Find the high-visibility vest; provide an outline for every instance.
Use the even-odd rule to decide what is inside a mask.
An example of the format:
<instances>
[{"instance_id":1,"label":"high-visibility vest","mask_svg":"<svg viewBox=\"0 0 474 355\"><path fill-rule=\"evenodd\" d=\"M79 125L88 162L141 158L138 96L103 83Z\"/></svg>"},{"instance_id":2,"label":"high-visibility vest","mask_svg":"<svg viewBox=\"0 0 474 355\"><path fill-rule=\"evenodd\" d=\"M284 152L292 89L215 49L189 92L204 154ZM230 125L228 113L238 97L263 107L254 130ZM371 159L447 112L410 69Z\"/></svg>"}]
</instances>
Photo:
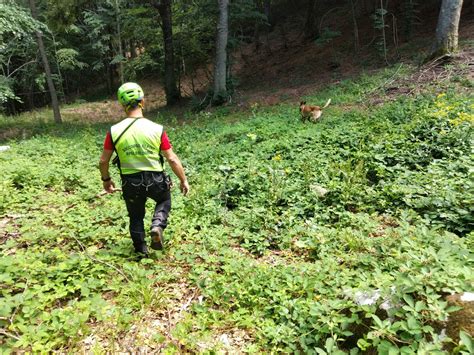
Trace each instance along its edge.
<instances>
[{"instance_id":1,"label":"high-visibility vest","mask_svg":"<svg viewBox=\"0 0 474 355\"><path fill-rule=\"evenodd\" d=\"M119 158L119 167L122 175L127 175L137 173L143 171L154 171L159 172L163 171L162 158L160 160L160 152L161 138L163 131L163 126L155 123L145 118L138 118L136 122L129 126L136 118L126 118L117 124L111 127L111 136L117 154ZM116 144L115 143L125 129L127 129Z\"/></svg>"}]
</instances>

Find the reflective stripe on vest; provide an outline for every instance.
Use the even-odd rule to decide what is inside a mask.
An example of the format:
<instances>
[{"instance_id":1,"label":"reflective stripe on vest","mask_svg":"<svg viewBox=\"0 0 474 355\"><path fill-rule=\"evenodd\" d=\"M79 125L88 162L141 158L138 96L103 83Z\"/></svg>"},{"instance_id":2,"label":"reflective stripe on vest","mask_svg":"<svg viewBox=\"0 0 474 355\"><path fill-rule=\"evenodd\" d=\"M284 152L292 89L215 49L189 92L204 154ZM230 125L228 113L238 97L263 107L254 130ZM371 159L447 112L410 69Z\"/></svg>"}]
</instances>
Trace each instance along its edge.
<instances>
[{"instance_id":1,"label":"reflective stripe on vest","mask_svg":"<svg viewBox=\"0 0 474 355\"><path fill-rule=\"evenodd\" d=\"M144 171L163 171L163 167L160 161L160 152L161 138L163 131L163 126L155 123L145 118L139 118L122 136L115 148L120 160L120 164L121 174L126 175ZM119 123L111 127L111 136L114 143L120 135L130 124L135 118L128 118L123 120Z\"/></svg>"}]
</instances>

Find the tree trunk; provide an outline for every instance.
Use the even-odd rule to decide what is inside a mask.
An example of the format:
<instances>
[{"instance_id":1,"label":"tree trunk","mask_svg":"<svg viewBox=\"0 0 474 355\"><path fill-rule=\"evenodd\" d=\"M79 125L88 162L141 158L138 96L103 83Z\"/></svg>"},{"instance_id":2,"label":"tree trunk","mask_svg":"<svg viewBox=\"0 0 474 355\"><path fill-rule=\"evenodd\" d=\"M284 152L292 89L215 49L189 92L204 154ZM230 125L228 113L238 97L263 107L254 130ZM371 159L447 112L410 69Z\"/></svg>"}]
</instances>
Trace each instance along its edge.
<instances>
[{"instance_id":1,"label":"tree trunk","mask_svg":"<svg viewBox=\"0 0 474 355\"><path fill-rule=\"evenodd\" d=\"M44 46L42 33L40 31L36 31L37 40L39 49L41 55L46 76L46 78L51 98L51 102L53 110L54 115L54 119L56 123L62 123L62 120L59 107L59 103L56 90L53 82L52 77L51 71L46 53L45 46ZM37 12L35 2L35 0L29 0L30 10L34 19L37 19Z\"/></svg>"},{"instance_id":2,"label":"tree trunk","mask_svg":"<svg viewBox=\"0 0 474 355\"><path fill-rule=\"evenodd\" d=\"M106 68L106 73L107 87L107 91L109 94L113 94L114 92L112 80L111 75L112 77L111 69L110 65L107 65Z\"/></svg>"},{"instance_id":3,"label":"tree trunk","mask_svg":"<svg viewBox=\"0 0 474 355\"><path fill-rule=\"evenodd\" d=\"M274 26L271 11L271 0L264 0L262 1L255 1L256 9L261 13L265 15L266 19L266 23L262 27L260 21L262 20L257 20L255 27L254 42L255 40L255 48L256 52L258 52L262 44L260 41L260 35L262 28L268 38L268 33L272 31Z\"/></svg>"},{"instance_id":4,"label":"tree trunk","mask_svg":"<svg viewBox=\"0 0 474 355\"><path fill-rule=\"evenodd\" d=\"M264 0L263 5L264 9L264 13L267 19L268 25L268 30L271 31L273 30L274 24L273 18L271 10L271 0Z\"/></svg>"},{"instance_id":5,"label":"tree trunk","mask_svg":"<svg viewBox=\"0 0 474 355\"><path fill-rule=\"evenodd\" d=\"M219 16L217 26L216 53L214 76L214 89L213 102L219 104L227 100L228 97L226 83L227 46L228 36L228 14L229 0L218 0L219 12Z\"/></svg>"},{"instance_id":6,"label":"tree trunk","mask_svg":"<svg viewBox=\"0 0 474 355\"><path fill-rule=\"evenodd\" d=\"M130 57L131 60L135 59L137 57L136 52L136 45L134 41L129 41Z\"/></svg>"},{"instance_id":7,"label":"tree trunk","mask_svg":"<svg viewBox=\"0 0 474 355\"><path fill-rule=\"evenodd\" d=\"M356 53L358 52L360 47L359 34L358 26L357 21L357 11L355 7L354 0L350 0L352 13L353 26L354 36L354 49Z\"/></svg>"},{"instance_id":8,"label":"tree trunk","mask_svg":"<svg viewBox=\"0 0 474 355\"><path fill-rule=\"evenodd\" d=\"M318 0L308 0L307 7L306 15L306 19L304 27L304 34L306 39L315 39L319 35L318 31L318 27L316 22L316 1Z\"/></svg>"},{"instance_id":9,"label":"tree trunk","mask_svg":"<svg viewBox=\"0 0 474 355\"><path fill-rule=\"evenodd\" d=\"M260 48L260 21L258 18L255 23L254 32L254 34L255 52L258 53ZM261 1L256 0L254 3L257 11L261 13L263 13L263 5ZM243 36L243 30L242 32L241 30L242 34Z\"/></svg>"},{"instance_id":10,"label":"tree trunk","mask_svg":"<svg viewBox=\"0 0 474 355\"><path fill-rule=\"evenodd\" d=\"M442 0L436 31L436 36L434 44L433 44L429 58L433 58L449 54L456 51L458 47L458 31L461 12L463 0Z\"/></svg>"},{"instance_id":11,"label":"tree trunk","mask_svg":"<svg viewBox=\"0 0 474 355\"><path fill-rule=\"evenodd\" d=\"M257 20L255 27L254 34L255 52L257 53L259 52L260 46L261 45L260 40L260 25Z\"/></svg>"},{"instance_id":12,"label":"tree trunk","mask_svg":"<svg viewBox=\"0 0 474 355\"><path fill-rule=\"evenodd\" d=\"M117 65L115 64L110 64L113 59L115 55L115 51L113 45L111 41L109 41L108 44L108 58L104 60L104 65L107 69L107 82L110 89L109 93L111 94L115 94L116 92L115 85L117 70Z\"/></svg>"},{"instance_id":13,"label":"tree trunk","mask_svg":"<svg viewBox=\"0 0 474 355\"><path fill-rule=\"evenodd\" d=\"M116 9L116 29L117 33L118 49L118 55L120 56L124 56L122 42L121 30L120 15L120 5L118 1L118 0L115 1ZM123 63L122 58L118 64L119 66L119 71L120 81L122 85L124 82L124 74Z\"/></svg>"},{"instance_id":14,"label":"tree trunk","mask_svg":"<svg viewBox=\"0 0 474 355\"><path fill-rule=\"evenodd\" d=\"M34 108L34 91L33 82L31 82L28 89L28 110L33 110Z\"/></svg>"},{"instance_id":15,"label":"tree trunk","mask_svg":"<svg viewBox=\"0 0 474 355\"><path fill-rule=\"evenodd\" d=\"M162 28L164 43L165 61L164 65L165 77L165 89L167 105L175 104L180 98L180 93L176 84L174 64L174 54L172 34L172 17L171 0L162 0L157 6L162 22Z\"/></svg>"}]
</instances>

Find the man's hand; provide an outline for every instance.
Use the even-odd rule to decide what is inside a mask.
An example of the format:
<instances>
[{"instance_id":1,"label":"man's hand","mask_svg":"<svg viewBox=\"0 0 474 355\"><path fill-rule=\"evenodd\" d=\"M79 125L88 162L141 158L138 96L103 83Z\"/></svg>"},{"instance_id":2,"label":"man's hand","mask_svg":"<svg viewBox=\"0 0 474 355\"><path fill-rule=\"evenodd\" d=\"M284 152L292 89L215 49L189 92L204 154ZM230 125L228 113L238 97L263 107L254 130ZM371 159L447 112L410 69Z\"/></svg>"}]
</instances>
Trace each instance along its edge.
<instances>
[{"instance_id":1,"label":"man's hand","mask_svg":"<svg viewBox=\"0 0 474 355\"><path fill-rule=\"evenodd\" d=\"M104 181L103 184L104 190L108 193L113 193L115 190L115 185L113 181L111 180L107 181Z\"/></svg>"},{"instance_id":2,"label":"man's hand","mask_svg":"<svg viewBox=\"0 0 474 355\"><path fill-rule=\"evenodd\" d=\"M99 163L99 169L100 171L104 189L107 193L111 193L115 191L115 186L113 182L110 178L109 171L109 162L111 157L113 153L113 150L110 150L104 149L100 158ZM103 181L105 176L106 178L107 176L107 181Z\"/></svg>"},{"instance_id":3,"label":"man's hand","mask_svg":"<svg viewBox=\"0 0 474 355\"><path fill-rule=\"evenodd\" d=\"M167 160L170 166L174 173L180 180L180 187L181 191L185 196L187 195L189 191L189 187L183 167L179 159L175 153L173 151L171 147L170 149L162 151L161 153Z\"/></svg>"},{"instance_id":4,"label":"man's hand","mask_svg":"<svg viewBox=\"0 0 474 355\"><path fill-rule=\"evenodd\" d=\"M190 188L189 185L189 184L187 180L185 180L180 182L180 187L181 191L185 197L188 193Z\"/></svg>"}]
</instances>

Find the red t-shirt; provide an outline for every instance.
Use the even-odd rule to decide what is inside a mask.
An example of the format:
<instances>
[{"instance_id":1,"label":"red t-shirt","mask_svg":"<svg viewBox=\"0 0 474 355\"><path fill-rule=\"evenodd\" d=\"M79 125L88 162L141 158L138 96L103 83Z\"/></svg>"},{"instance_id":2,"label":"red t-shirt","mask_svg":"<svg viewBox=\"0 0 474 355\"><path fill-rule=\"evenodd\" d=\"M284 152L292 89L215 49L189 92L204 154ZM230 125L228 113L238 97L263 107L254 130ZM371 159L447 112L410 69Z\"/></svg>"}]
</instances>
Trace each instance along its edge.
<instances>
[{"instance_id":1,"label":"red t-shirt","mask_svg":"<svg viewBox=\"0 0 474 355\"><path fill-rule=\"evenodd\" d=\"M163 151L168 150L172 147L165 131L163 131L161 138L161 142L160 149ZM103 146L105 150L114 150L114 146L111 138L110 131L107 131Z\"/></svg>"}]
</instances>

